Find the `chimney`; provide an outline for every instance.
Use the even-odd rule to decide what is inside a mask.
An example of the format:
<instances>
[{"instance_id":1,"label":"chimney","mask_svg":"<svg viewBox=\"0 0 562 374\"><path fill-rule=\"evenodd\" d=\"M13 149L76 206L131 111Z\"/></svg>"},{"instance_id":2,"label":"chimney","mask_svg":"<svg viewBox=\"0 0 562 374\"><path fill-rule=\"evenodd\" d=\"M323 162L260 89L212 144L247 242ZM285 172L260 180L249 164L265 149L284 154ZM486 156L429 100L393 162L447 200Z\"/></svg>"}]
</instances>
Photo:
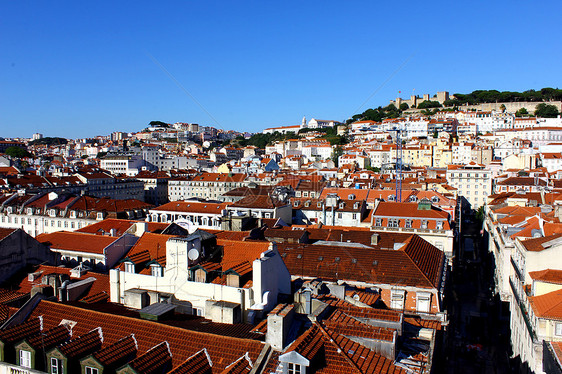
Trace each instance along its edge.
<instances>
[{"instance_id":1,"label":"chimney","mask_svg":"<svg viewBox=\"0 0 562 374\"><path fill-rule=\"evenodd\" d=\"M288 339L287 340L294 316L294 306L291 304L280 304L270 312L267 318L267 325L266 342L270 344L274 350L280 351L284 349Z\"/></svg>"},{"instance_id":2,"label":"chimney","mask_svg":"<svg viewBox=\"0 0 562 374\"><path fill-rule=\"evenodd\" d=\"M378 243L380 239L380 235L377 233L373 233L371 237L371 245L378 245Z\"/></svg>"}]
</instances>

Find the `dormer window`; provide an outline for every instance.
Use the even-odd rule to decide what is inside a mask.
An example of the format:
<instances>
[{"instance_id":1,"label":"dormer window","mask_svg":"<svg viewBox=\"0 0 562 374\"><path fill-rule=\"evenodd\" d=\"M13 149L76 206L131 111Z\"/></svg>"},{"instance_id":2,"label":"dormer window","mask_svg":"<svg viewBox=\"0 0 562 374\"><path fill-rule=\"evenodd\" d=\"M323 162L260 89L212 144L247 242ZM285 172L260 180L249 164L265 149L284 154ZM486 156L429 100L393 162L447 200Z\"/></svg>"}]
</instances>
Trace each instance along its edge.
<instances>
[{"instance_id":1,"label":"dormer window","mask_svg":"<svg viewBox=\"0 0 562 374\"><path fill-rule=\"evenodd\" d=\"M76 211L71 211L70 214L70 218L76 218Z\"/></svg>"},{"instance_id":2,"label":"dormer window","mask_svg":"<svg viewBox=\"0 0 562 374\"><path fill-rule=\"evenodd\" d=\"M375 221L375 226L379 227L382 226L382 218L376 218Z\"/></svg>"},{"instance_id":3,"label":"dormer window","mask_svg":"<svg viewBox=\"0 0 562 374\"><path fill-rule=\"evenodd\" d=\"M293 205L295 208L299 206L299 201L297 200L296 199L293 203Z\"/></svg>"},{"instance_id":4,"label":"dormer window","mask_svg":"<svg viewBox=\"0 0 562 374\"><path fill-rule=\"evenodd\" d=\"M393 195L389 195L388 198L389 201L395 201L395 196Z\"/></svg>"},{"instance_id":5,"label":"dormer window","mask_svg":"<svg viewBox=\"0 0 562 374\"><path fill-rule=\"evenodd\" d=\"M125 267L125 272L130 273L135 273L135 267L134 263L130 262L126 262L124 263Z\"/></svg>"},{"instance_id":6,"label":"dormer window","mask_svg":"<svg viewBox=\"0 0 562 374\"><path fill-rule=\"evenodd\" d=\"M417 200L417 196L410 196L409 201L412 202L416 202Z\"/></svg>"},{"instance_id":7,"label":"dormer window","mask_svg":"<svg viewBox=\"0 0 562 374\"><path fill-rule=\"evenodd\" d=\"M355 199L355 195L353 194L349 194L348 196L348 200L354 200Z\"/></svg>"},{"instance_id":8,"label":"dormer window","mask_svg":"<svg viewBox=\"0 0 562 374\"><path fill-rule=\"evenodd\" d=\"M304 191L303 193L303 197L308 197L309 193L308 195L308 191Z\"/></svg>"},{"instance_id":9,"label":"dormer window","mask_svg":"<svg viewBox=\"0 0 562 374\"><path fill-rule=\"evenodd\" d=\"M154 264L156 265L151 265L151 275L157 277L161 277L163 276L162 272L162 268L160 265Z\"/></svg>"},{"instance_id":10,"label":"dormer window","mask_svg":"<svg viewBox=\"0 0 562 374\"><path fill-rule=\"evenodd\" d=\"M310 201L306 201L305 203L305 207L310 207Z\"/></svg>"},{"instance_id":11,"label":"dormer window","mask_svg":"<svg viewBox=\"0 0 562 374\"><path fill-rule=\"evenodd\" d=\"M405 223L405 227L408 228L412 228L412 219L406 219Z\"/></svg>"},{"instance_id":12,"label":"dormer window","mask_svg":"<svg viewBox=\"0 0 562 374\"><path fill-rule=\"evenodd\" d=\"M354 209L359 209L359 202L355 202L354 205Z\"/></svg>"},{"instance_id":13,"label":"dormer window","mask_svg":"<svg viewBox=\"0 0 562 374\"><path fill-rule=\"evenodd\" d=\"M98 212L96 216L96 219L99 220L103 220L104 216L103 218L104 215L103 212Z\"/></svg>"},{"instance_id":14,"label":"dormer window","mask_svg":"<svg viewBox=\"0 0 562 374\"><path fill-rule=\"evenodd\" d=\"M432 203L437 203L439 202L439 198L437 196L433 196L431 199Z\"/></svg>"},{"instance_id":15,"label":"dormer window","mask_svg":"<svg viewBox=\"0 0 562 374\"><path fill-rule=\"evenodd\" d=\"M339 205L339 209L344 209L345 207L345 203L341 202Z\"/></svg>"},{"instance_id":16,"label":"dormer window","mask_svg":"<svg viewBox=\"0 0 562 374\"><path fill-rule=\"evenodd\" d=\"M322 204L319 200L319 202L317 202L317 207L320 208L322 207Z\"/></svg>"},{"instance_id":17,"label":"dormer window","mask_svg":"<svg viewBox=\"0 0 562 374\"><path fill-rule=\"evenodd\" d=\"M443 228L443 221L437 221L436 224L436 229L438 230L442 230Z\"/></svg>"},{"instance_id":18,"label":"dormer window","mask_svg":"<svg viewBox=\"0 0 562 374\"><path fill-rule=\"evenodd\" d=\"M289 374L303 374L303 372L301 368L301 365L293 363L288 363L287 372Z\"/></svg>"},{"instance_id":19,"label":"dormer window","mask_svg":"<svg viewBox=\"0 0 562 374\"><path fill-rule=\"evenodd\" d=\"M27 208L26 211L27 209L27 214L33 214L33 208Z\"/></svg>"},{"instance_id":20,"label":"dormer window","mask_svg":"<svg viewBox=\"0 0 562 374\"><path fill-rule=\"evenodd\" d=\"M426 220L422 220L421 223L421 228L423 229L427 229L428 225L428 221Z\"/></svg>"},{"instance_id":21,"label":"dormer window","mask_svg":"<svg viewBox=\"0 0 562 374\"><path fill-rule=\"evenodd\" d=\"M56 217L56 210L54 209L50 209L49 211L49 215L52 217Z\"/></svg>"},{"instance_id":22,"label":"dormer window","mask_svg":"<svg viewBox=\"0 0 562 374\"><path fill-rule=\"evenodd\" d=\"M19 352L19 366L26 368L31 368L31 351L21 350Z\"/></svg>"}]
</instances>

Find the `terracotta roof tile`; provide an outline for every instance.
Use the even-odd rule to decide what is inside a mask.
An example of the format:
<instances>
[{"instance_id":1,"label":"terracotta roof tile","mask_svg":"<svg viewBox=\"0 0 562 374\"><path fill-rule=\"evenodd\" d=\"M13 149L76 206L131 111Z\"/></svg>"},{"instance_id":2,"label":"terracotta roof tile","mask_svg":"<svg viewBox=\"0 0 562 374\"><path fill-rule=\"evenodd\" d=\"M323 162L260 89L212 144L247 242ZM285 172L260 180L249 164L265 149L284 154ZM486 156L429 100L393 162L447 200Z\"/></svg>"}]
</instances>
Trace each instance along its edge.
<instances>
[{"instance_id":1,"label":"terracotta roof tile","mask_svg":"<svg viewBox=\"0 0 562 374\"><path fill-rule=\"evenodd\" d=\"M79 335L84 334L99 326L103 329L104 343L110 345L129 334L134 334L138 344L138 351L144 352L161 343L164 338L169 344L172 355L172 365L179 365L202 349L206 348L213 363L213 372L219 372L246 352L254 363L265 345L258 341L220 336L187 330L150 321L97 312L63 304L46 301L41 301L33 311L30 318L42 315L44 320L45 327L50 328L57 325L64 319L76 322L73 328L73 333ZM119 350L114 349L104 352L105 358L113 355ZM102 361L99 352L93 356Z\"/></svg>"},{"instance_id":2,"label":"terracotta roof tile","mask_svg":"<svg viewBox=\"0 0 562 374\"><path fill-rule=\"evenodd\" d=\"M102 334L101 328L97 328L83 335L64 344L60 347L60 351L68 358L82 358L86 355L91 353L101 348L103 339Z\"/></svg>"},{"instance_id":3,"label":"terracotta roof tile","mask_svg":"<svg viewBox=\"0 0 562 374\"><path fill-rule=\"evenodd\" d=\"M562 284L562 270L552 269L546 269L539 271L529 272L529 275L533 280L543 282L557 284Z\"/></svg>"},{"instance_id":4,"label":"terracotta roof tile","mask_svg":"<svg viewBox=\"0 0 562 374\"><path fill-rule=\"evenodd\" d=\"M168 373L169 374L211 374L212 372L211 363L209 362L209 358L207 354L206 349L203 349L190 357L183 363Z\"/></svg>"},{"instance_id":5,"label":"terracotta roof tile","mask_svg":"<svg viewBox=\"0 0 562 374\"><path fill-rule=\"evenodd\" d=\"M534 312L537 317L550 319L557 320L562 320L562 290L558 290L543 295L537 296L529 296L529 301Z\"/></svg>"},{"instance_id":6,"label":"terracotta roof tile","mask_svg":"<svg viewBox=\"0 0 562 374\"><path fill-rule=\"evenodd\" d=\"M553 241L562 237L562 234L557 234L553 235L544 237L529 239L520 242L525 248L526 250L535 252L545 250L549 243L549 242Z\"/></svg>"},{"instance_id":7,"label":"terracotta roof tile","mask_svg":"<svg viewBox=\"0 0 562 374\"><path fill-rule=\"evenodd\" d=\"M99 254L104 254L104 249L110 245L118 239L120 239L116 237L102 236L85 233L61 231L47 234L41 234L37 236L37 240L53 249Z\"/></svg>"},{"instance_id":8,"label":"terracotta roof tile","mask_svg":"<svg viewBox=\"0 0 562 374\"><path fill-rule=\"evenodd\" d=\"M126 358L130 357L135 355L138 349L136 340L133 334L128 336L120 339L106 346L100 350L94 353L93 357L99 361L106 366L110 366L119 362Z\"/></svg>"},{"instance_id":9,"label":"terracotta roof tile","mask_svg":"<svg viewBox=\"0 0 562 374\"><path fill-rule=\"evenodd\" d=\"M66 324L60 324L60 325L53 327L46 331L37 334L27 339L28 342L33 348L47 350L56 346L70 339L70 327Z\"/></svg>"},{"instance_id":10,"label":"terracotta roof tile","mask_svg":"<svg viewBox=\"0 0 562 374\"><path fill-rule=\"evenodd\" d=\"M163 342L150 349L145 353L137 357L128 364L136 373L143 374L161 373L171 366L172 358L168 342Z\"/></svg>"},{"instance_id":11,"label":"terracotta roof tile","mask_svg":"<svg viewBox=\"0 0 562 374\"><path fill-rule=\"evenodd\" d=\"M8 327L7 329L0 331L0 340L5 343L7 342L14 343L19 341L27 337L32 336L39 333L42 329L42 318L36 317L37 318L32 318L20 324Z\"/></svg>"}]
</instances>

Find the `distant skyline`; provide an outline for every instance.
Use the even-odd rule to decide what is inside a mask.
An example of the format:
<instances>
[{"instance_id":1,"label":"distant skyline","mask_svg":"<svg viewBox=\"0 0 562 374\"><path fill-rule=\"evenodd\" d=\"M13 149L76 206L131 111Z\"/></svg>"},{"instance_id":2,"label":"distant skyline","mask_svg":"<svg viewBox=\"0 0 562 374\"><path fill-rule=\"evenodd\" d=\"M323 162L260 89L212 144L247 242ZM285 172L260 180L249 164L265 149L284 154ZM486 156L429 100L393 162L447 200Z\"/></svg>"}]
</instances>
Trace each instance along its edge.
<instances>
[{"instance_id":1,"label":"distant skyline","mask_svg":"<svg viewBox=\"0 0 562 374\"><path fill-rule=\"evenodd\" d=\"M106 135L114 131L141 131L151 120L191 122L229 130L258 132L268 127L298 125L303 117L342 121L369 108L384 106L399 95L404 98L443 91L466 93L479 89L519 91L562 86L559 16L562 12L562 1L544 1L537 5L527 1L418 2L386 3L362 1L265 2L203 1L135 2L5 1L0 4L0 137L31 137L33 133L70 138Z\"/></svg>"}]
</instances>

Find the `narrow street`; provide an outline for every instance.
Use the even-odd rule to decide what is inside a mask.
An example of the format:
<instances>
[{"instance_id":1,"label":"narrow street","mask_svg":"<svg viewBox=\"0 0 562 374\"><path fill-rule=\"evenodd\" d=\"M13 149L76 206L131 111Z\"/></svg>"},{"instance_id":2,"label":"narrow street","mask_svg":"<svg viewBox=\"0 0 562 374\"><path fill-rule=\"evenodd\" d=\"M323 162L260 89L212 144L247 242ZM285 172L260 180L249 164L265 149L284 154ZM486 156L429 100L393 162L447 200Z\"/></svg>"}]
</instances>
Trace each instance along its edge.
<instances>
[{"instance_id":1,"label":"narrow street","mask_svg":"<svg viewBox=\"0 0 562 374\"><path fill-rule=\"evenodd\" d=\"M435 372L454 373L511 373L509 358L509 321L500 318L500 300L493 297L494 283L494 265L493 256L488 252L486 240L482 237L480 223L472 216L464 218L462 232L458 239L454 266L454 270L450 274L450 286L447 297L447 307L450 320L450 324L444 337L443 351Z\"/></svg>"}]
</instances>

